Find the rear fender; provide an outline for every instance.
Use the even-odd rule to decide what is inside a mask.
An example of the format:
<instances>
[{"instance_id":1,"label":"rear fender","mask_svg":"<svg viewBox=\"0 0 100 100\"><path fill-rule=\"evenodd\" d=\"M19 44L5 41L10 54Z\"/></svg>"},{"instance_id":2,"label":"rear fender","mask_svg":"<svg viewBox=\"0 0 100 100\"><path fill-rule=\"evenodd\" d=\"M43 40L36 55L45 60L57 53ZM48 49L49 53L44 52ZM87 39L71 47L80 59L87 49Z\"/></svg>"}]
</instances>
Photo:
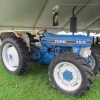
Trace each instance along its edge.
<instances>
[{"instance_id":1,"label":"rear fender","mask_svg":"<svg viewBox=\"0 0 100 100\"><path fill-rule=\"evenodd\" d=\"M30 52L30 46L29 37L26 32L22 31L11 31L9 32L1 32L0 37L1 41L2 40L6 37L11 36L15 36L19 38L20 37L21 37L28 47Z\"/></svg>"}]
</instances>

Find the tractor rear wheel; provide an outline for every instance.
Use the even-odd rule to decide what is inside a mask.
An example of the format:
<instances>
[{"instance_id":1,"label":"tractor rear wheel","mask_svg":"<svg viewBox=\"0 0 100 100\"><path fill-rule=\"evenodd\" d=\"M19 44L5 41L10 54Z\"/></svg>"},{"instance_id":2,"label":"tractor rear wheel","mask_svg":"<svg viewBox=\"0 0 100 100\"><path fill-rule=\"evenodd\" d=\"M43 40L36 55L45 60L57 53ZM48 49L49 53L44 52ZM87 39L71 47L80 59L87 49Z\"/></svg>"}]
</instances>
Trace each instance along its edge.
<instances>
[{"instance_id":1,"label":"tractor rear wheel","mask_svg":"<svg viewBox=\"0 0 100 100\"><path fill-rule=\"evenodd\" d=\"M91 55L89 57L90 63L89 63L93 70L94 75L96 75L98 72L100 68L100 56L96 50L92 49L91 50Z\"/></svg>"},{"instance_id":2,"label":"tractor rear wheel","mask_svg":"<svg viewBox=\"0 0 100 100\"><path fill-rule=\"evenodd\" d=\"M51 82L53 87L62 92L67 94L79 97L83 95L90 89L93 82L93 73L92 69L89 64L87 64L86 60L82 57L79 55L71 53L63 53L59 55L54 58L49 66L48 75L49 73L49 79Z\"/></svg>"},{"instance_id":3,"label":"tractor rear wheel","mask_svg":"<svg viewBox=\"0 0 100 100\"><path fill-rule=\"evenodd\" d=\"M15 36L8 36L10 37L6 37L3 41L1 47L1 59L5 69L6 69L6 71L12 74L21 75L23 74L28 70L30 62L30 54L28 50L28 46L27 48L25 41L24 43L22 38L19 38Z\"/></svg>"}]
</instances>

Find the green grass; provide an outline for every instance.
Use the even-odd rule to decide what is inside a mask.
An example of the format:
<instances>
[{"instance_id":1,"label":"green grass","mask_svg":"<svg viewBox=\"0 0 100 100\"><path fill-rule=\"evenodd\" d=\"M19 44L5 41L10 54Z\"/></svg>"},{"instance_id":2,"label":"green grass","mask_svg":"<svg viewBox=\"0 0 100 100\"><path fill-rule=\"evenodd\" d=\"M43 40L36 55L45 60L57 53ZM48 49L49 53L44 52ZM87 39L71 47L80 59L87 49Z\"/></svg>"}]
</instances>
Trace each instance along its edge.
<instances>
[{"instance_id":1,"label":"green grass","mask_svg":"<svg viewBox=\"0 0 100 100\"><path fill-rule=\"evenodd\" d=\"M67 95L57 91L54 89L48 79L48 66L44 65L37 64L33 63L32 62L28 71L25 75L21 76L18 76L12 75L6 72L3 67L1 63L1 60L0 62L0 100L100 100L100 77L95 77L94 79L94 83L91 89L87 92L85 96L83 96L80 98L78 98L70 96ZM96 48L100 53L100 45L96 45L96 46L93 47Z\"/></svg>"},{"instance_id":2,"label":"green grass","mask_svg":"<svg viewBox=\"0 0 100 100\"><path fill-rule=\"evenodd\" d=\"M97 45L93 45L93 48L96 49L100 54L100 45L99 44Z\"/></svg>"}]
</instances>

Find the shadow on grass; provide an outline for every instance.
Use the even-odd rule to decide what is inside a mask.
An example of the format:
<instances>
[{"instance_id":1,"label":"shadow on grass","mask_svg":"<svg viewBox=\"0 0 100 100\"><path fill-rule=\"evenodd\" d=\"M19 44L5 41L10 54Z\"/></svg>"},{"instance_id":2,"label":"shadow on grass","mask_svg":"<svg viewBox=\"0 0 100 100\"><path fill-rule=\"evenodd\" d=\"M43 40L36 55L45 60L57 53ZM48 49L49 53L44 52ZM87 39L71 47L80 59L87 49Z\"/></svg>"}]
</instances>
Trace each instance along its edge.
<instances>
[{"instance_id":1,"label":"shadow on grass","mask_svg":"<svg viewBox=\"0 0 100 100\"><path fill-rule=\"evenodd\" d=\"M48 76L48 67L49 65L42 64L38 63L31 62L30 65L28 72L26 72L26 75L31 75L42 74L40 73L44 74L47 74Z\"/></svg>"}]
</instances>

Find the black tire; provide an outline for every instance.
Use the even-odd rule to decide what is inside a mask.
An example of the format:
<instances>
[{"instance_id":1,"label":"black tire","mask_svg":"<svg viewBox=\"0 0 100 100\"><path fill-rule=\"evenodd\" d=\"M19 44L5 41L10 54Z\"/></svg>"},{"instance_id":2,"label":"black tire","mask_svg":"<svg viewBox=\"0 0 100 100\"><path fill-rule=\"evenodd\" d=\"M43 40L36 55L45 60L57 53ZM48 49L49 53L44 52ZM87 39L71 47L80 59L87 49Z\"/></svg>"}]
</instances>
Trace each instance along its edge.
<instances>
[{"instance_id":1,"label":"black tire","mask_svg":"<svg viewBox=\"0 0 100 100\"><path fill-rule=\"evenodd\" d=\"M19 38L15 36L8 36L10 37L6 37L3 41L1 47L1 58L3 65L7 72L12 73L10 74L22 75L27 72L28 69L30 64L30 52L28 50L28 46L27 48L25 41L24 43L22 38ZM6 65L7 65L5 62L3 56L4 58L3 53L4 51L5 53L6 54L7 53L7 49L5 49L5 46L9 44L11 44L11 46L15 48L16 51L19 58L18 61L18 66L13 70L10 69L10 66L7 67ZM9 63L11 62L7 61L10 62L7 64L11 65ZM6 57L8 55L4 56ZM7 60L9 59L8 57ZM9 49L9 46L8 47Z\"/></svg>"},{"instance_id":2,"label":"black tire","mask_svg":"<svg viewBox=\"0 0 100 100\"><path fill-rule=\"evenodd\" d=\"M87 64L86 60L82 57L79 55L71 53L63 53L59 55L54 58L49 66L48 75L49 75L49 79L51 82L53 87L57 89L57 90L62 92L63 93L68 94L70 95L79 97L83 95L91 88L93 81L93 73L92 69L89 64ZM54 70L56 71L55 69L58 64L62 62L68 62L76 66L80 73L82 80L80 86L76 89L71 91L63 89L56 80L57 80L54 76ZM60 77L60 70L59 73L58 77ZM61 65L60 68L61 70L61 67L64 65Z\"/></svg>"},{"instance_id":3,"label":"black tire","mask_svg":"<svg viewBox=\"0 0 100 100\"><path fill-rule=\"evenodd\" d=\"M88 58L90 58L94 61L91 62L95 62L93 66L92 67L94 75L96 75L98 72L100 68L100 55L99 54L96 50L92 49L91 50L91 57Z\"/></svg>"}]
</instances>

